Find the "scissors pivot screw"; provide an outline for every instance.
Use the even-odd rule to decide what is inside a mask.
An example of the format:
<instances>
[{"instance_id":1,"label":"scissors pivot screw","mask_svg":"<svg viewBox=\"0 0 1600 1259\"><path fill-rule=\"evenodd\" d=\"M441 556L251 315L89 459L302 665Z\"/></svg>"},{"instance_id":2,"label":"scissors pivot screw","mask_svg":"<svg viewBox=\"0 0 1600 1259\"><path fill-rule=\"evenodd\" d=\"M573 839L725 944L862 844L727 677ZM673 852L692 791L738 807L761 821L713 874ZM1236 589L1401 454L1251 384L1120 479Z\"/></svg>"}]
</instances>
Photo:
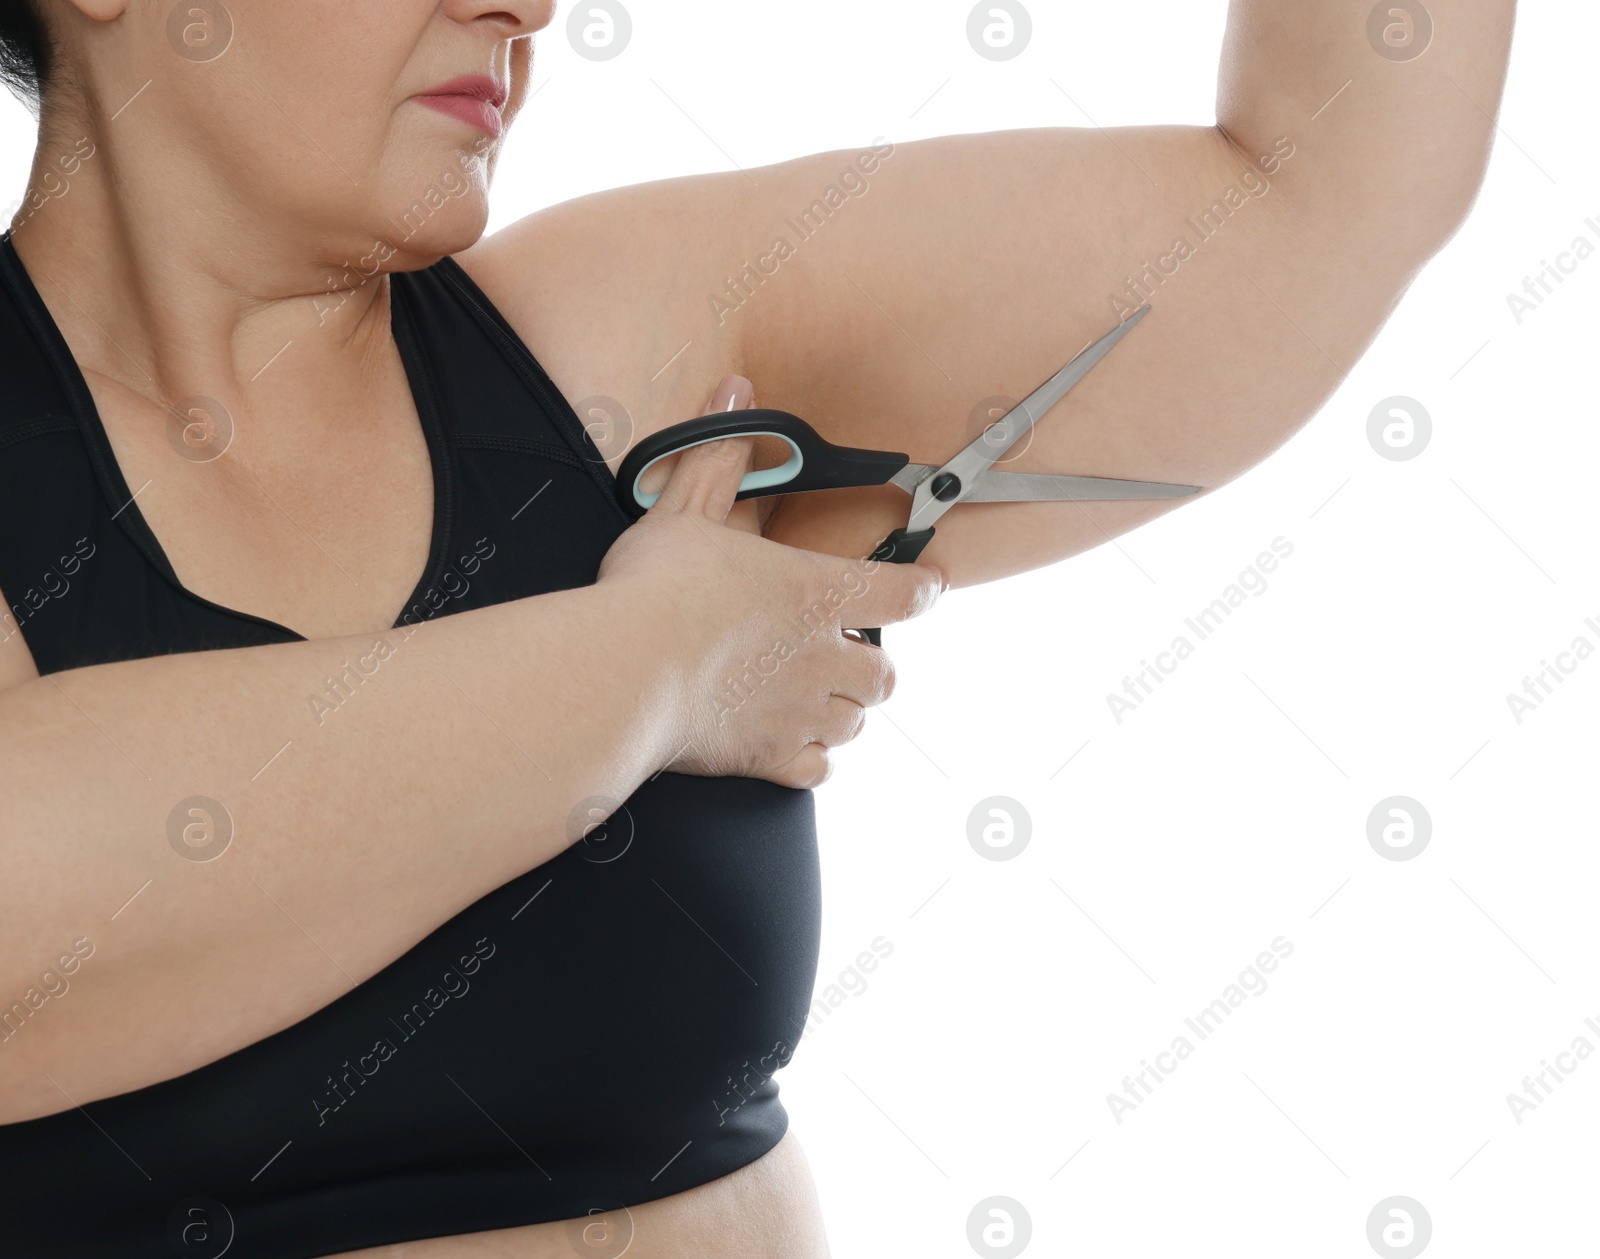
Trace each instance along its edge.
<instances>
[{"instance_id":1,"label":"scissors pivot screw","mask_svg":"<svg viewBox=\"0 0 1600 1259\"><path fill-rule=\"evenodd\" d=\"M746 472L735 497L740 500L769 495L891 484L913 497L908 522L885 538L869 557L875 562L915 563L935 534L935 524L950 507L962 502L1097 502L1180 498L1198 492L1198 487L1095 477L993 470L996 465L1032 428L1151 308L1146 304L1084 351L941 467L911 462L907 454L834 446L798 417L771 409L709 415L666 428L643 441L625 456L615 476L617 496L624 510L637 519L659 498L640 489L641 477L656 462L689 447L734 436L759 435L783 439L792 454L783 466ZM860 630L867 643L882 645L879 629Z\"/></svg>"}]
</instances>

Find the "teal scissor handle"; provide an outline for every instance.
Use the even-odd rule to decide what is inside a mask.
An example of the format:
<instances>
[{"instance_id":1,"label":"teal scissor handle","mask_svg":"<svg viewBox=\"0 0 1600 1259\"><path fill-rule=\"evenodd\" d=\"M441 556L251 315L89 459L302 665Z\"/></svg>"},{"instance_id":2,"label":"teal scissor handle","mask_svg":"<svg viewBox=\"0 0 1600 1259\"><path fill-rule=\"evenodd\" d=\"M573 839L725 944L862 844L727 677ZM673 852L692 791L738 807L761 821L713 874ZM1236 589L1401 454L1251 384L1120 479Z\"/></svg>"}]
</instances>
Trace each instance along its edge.
<instances>
[{"instance_id":1,"label":"teal scissor handle","mask_svg":"<svg viewBox=\"0 0 1600 1259\"><path fill-rule=\"evenodd\" d=\"M744 475L741 480L738 495L743 498L756 496L745 492L775 488L793 481L804 468L804 453L793 439L782 433L764 429L749 431L746 435L778 437L788 444L792 453L784 464L771 468L754 470ZM675 446L672 450L651 459L632 479L631 489L634 501L647 510L659 500L659 492L645 492L639 487L645 472L657 462L683 450L726 438L730 433L711 437L704 437Z\"/></svg>"},{"instance_id":2,"label":"teal scissor handle","mask_svg":"<svg viewBox=\"0 0 1600 1259\"><path fill-rule=\"evenodd\" d=\"M616 495L621 506L632 518L640 516L657 502L659 494L641 490L639 483L647 469L663 458L709 442L737 436L769 436L781 439L791 448L789 458L779 466L745 473L736 496L737 501L776 494L885 484L910 462L906 454L836 446L826 441L801 418L779 410L755 409L704 416L668 427L641 441L623 460L616 477Z\"/></svg>"}]
</instances>

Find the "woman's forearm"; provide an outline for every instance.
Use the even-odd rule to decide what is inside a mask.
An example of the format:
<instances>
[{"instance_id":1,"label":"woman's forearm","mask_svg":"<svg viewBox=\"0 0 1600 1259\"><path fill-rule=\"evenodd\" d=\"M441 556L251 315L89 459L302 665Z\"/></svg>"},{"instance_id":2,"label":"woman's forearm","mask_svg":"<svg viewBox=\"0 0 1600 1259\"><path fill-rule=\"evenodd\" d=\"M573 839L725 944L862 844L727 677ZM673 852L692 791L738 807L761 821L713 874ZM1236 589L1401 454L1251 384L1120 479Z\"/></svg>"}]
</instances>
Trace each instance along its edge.
<instances>
[{"instance_id":1,"label":"woman's forearm","mask_svg":"<svg viewBox=\"0 0 1600 1259\"><path fill-rule=\"evenodd\" d=\"M69 1104L127 1090L197 1067L304 1017L374 973L469 903L569 846L574 809L589 798L618 802L671 759L678 670L661 625L645 625L623 583L601 585L498 605L380 634L142 659L60 672L0 694L0 1019L0 1123L52 1112ZM70 999L39 1002L52 986L70 984Z\"/></svg>"},{"instance_id":2,"label":"woman's forearm","mask_svg":"<svg viewBox=\"0 0 1600 1259\"><path fill-rule=\"evenodd\" d=\"M469 904L570 847L658 771L749 777L800 790L818 785L831 769L826 751L856 737L864 709L887 699L895 676L885 653L842 633L842 624L894 625L929 608L941 587L935 568L831 561L763 539L733 501L753 455L749 438L700 445L676 458L655 506L611 545L591 586L460 613L384 633L149 658L63 671L0 692L0 1124L15 1122L180 1075L292 1025L363 982ZM734 705L724 703L729 683L766 658L782 660ZM730 375L712 401L714 411L751 391Z\"/></svg>"}]
</instances>

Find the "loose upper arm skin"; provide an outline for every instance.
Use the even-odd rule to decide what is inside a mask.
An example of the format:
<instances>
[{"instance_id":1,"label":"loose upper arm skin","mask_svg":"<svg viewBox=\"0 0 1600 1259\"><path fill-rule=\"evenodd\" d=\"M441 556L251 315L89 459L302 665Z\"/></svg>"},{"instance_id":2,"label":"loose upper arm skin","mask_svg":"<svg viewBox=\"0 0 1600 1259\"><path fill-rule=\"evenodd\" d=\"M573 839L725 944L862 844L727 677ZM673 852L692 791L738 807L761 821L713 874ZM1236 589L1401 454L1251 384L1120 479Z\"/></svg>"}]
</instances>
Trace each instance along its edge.
<instances>
[{"instance_id":1,"label":"loose upper arm skin","mask_svg":"<svg viewBox=\"0 0 1600 1259\"><path fill-rule=\"evenodd\" d=\"M1039 425L1027 450L1006 468L1191 483L1214 489L1265 457L1319 409L1379 330L1417 271L1459 226L1482 175L1504 76L1513 0L1435 0L1433 46L1416 61L1390 62L1367 44L1365 10L1341 0L1234 0L1222 61L1217 126L1023 130L900 143L865 176L856 150L818 154L750 172L672 180L606 193L535 215L470 251L470 265L572 398L605 393L629 405L637 437L694 414L722 371L741 371L756 384L758 403L798 413L833 442L905 451L917 462L942 462L977 435L972 413L983 399L1024 396L1147 295L1154 312ZM946 516L924 557L969 585L1061 560L1174 507L1170 503L968 505ZM896 489L872 489L786 497L764 530L777 540L841 555L862 555L904 518L909 501ZM727 280L766 255L767 274L730 299ZM794 225L818 199L820 227L804 235ZM773 266L779 236L790 248Z\"/></svg>"}]
</instances>

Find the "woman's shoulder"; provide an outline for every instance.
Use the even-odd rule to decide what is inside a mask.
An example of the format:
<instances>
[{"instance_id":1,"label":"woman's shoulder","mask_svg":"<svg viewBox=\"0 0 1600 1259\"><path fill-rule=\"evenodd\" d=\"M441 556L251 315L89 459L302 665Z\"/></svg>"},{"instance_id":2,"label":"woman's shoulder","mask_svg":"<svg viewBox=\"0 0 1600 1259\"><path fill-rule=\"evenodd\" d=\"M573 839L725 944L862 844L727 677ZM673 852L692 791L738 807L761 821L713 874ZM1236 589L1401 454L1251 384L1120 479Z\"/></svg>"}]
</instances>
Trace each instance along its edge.
<instances>
[{"instance_id":1,"label":"woman's shoulder","mask_svg":"<svg viewBox=\"0 0 1600 1259\"><path fill-rule=\"evenodd\" d=\"M602 397L623 402L641 434L691 414L721 377L743 362L738 327L718 324L710 302L740 263L728 252L740 235L712 215L713 188L694 177L604 191L534 212L452 256L534 354L569 400Z\"/></svg>"}]
</instances>

